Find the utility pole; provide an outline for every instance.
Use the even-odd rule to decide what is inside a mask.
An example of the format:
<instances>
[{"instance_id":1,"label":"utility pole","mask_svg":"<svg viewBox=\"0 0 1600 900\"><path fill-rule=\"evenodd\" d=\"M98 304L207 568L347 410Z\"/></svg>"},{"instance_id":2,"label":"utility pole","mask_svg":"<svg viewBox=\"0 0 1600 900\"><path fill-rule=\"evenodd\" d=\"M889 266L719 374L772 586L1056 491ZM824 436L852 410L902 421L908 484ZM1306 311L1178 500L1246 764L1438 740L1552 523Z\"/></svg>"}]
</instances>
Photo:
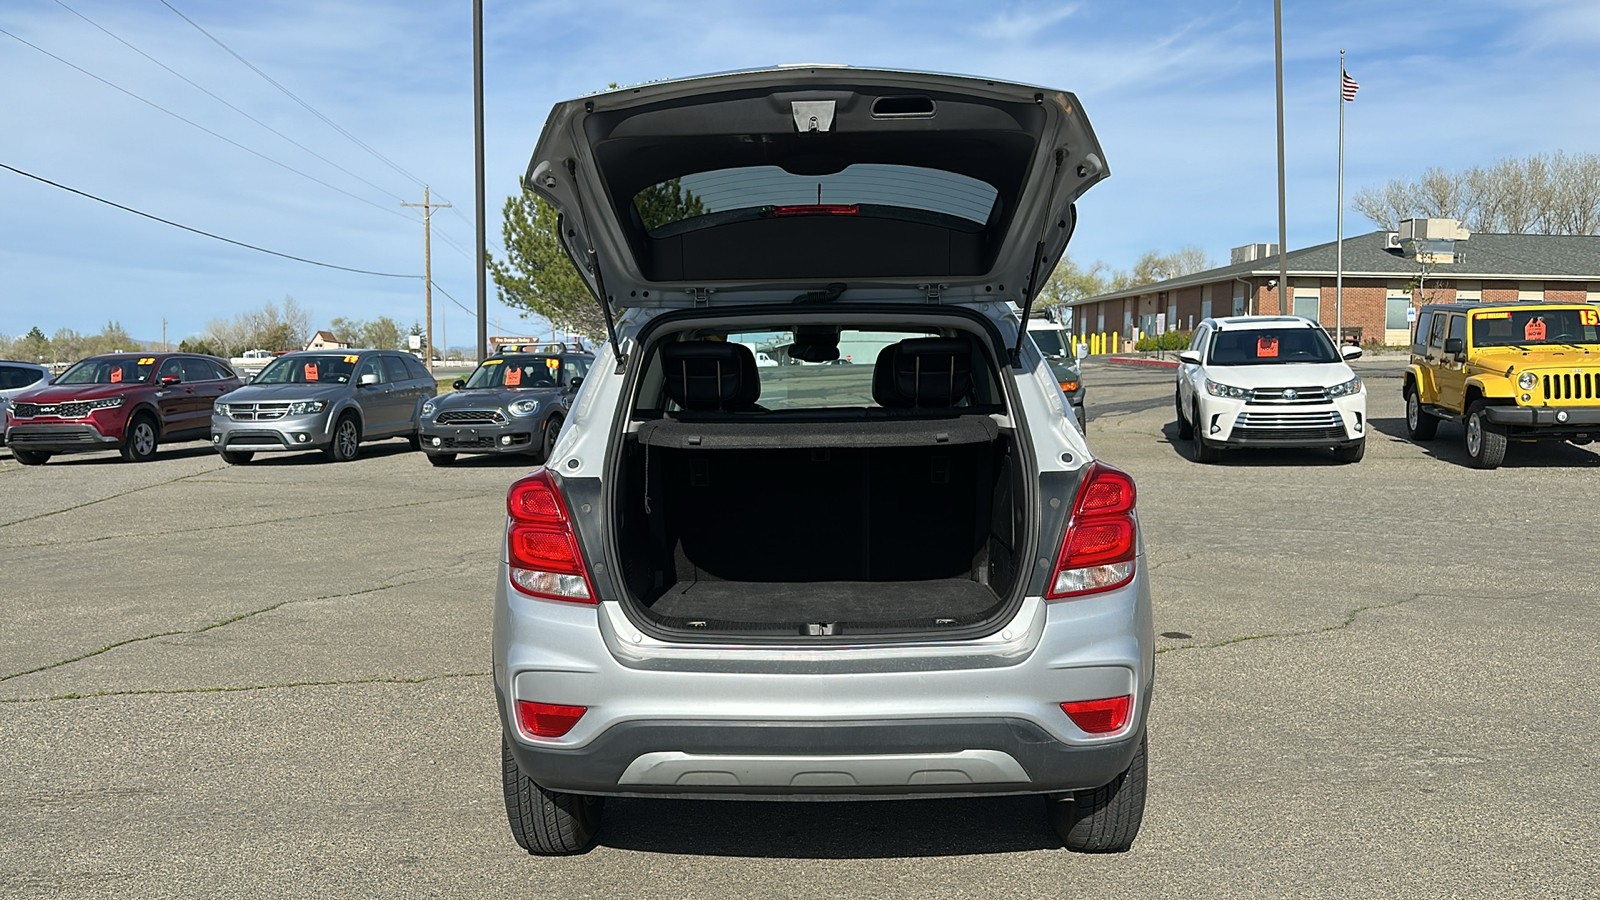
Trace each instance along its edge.
<instances>
[{"instance_id":1,"label":"utility pole","mask_svg":"<svg viewBox=\"0 0 1600 900\"><path fill-rule=\"evenodd\" d=\"M424 191L424 201L420 203L402 203L402 207L419 207L423 208L425 269L425 307L426 317L424 361L429 369L433 368L432 356L434 352L431 292L432 285L431 274L431 214L433 210L452 207L451 203L431 204L429 189L425 184Z\"/></svg>"}]
</instances>

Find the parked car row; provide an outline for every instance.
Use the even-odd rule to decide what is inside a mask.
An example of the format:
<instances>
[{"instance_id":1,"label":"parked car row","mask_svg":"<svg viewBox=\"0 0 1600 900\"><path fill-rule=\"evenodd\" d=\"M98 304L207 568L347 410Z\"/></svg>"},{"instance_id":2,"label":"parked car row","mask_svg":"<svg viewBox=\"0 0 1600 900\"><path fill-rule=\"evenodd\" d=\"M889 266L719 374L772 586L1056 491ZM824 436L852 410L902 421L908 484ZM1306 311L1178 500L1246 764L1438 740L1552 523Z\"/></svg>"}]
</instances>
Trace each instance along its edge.
<instances>
[{"instance_id":1,"label":"parked car row","mask_svg":"<svg viewBox=\"0 0 1600 900\"><path fill-rule=\"evenodd\" d=\"M436 379L414 356L394 350L295 351L275 358L247 384L220 358L192 353L118 353L85 358L52 380L41 366L0 362L0 387L0 408L0 436L23 465L42 465L55 454L114 449L133 462L152 460L161 445L206 439L229 464L247 464L260 452L319 452L331 462L355 459L363 442L403 438L437 465L448 463L459 453L520 453L542 458L553 444L572 398L593 358L589 353L507 351L484 361L469 379L456 382L457 393L438 399Z\"/></svg>"}]
</instances>

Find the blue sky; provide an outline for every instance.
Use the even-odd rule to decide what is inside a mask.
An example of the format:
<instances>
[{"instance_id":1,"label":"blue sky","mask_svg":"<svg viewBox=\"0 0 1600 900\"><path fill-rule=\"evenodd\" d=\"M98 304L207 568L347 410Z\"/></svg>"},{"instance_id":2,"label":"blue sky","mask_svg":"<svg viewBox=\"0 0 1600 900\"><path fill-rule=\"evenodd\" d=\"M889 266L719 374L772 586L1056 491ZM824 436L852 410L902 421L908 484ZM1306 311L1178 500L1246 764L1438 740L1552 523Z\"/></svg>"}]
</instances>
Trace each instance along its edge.
<instances>
[{"instance_id":1,"label":"blue sky","mask_svg":"<svg viewBox=\"0 0 1600 900\"><path fill-rule=\"evenodd\" d=\"M0 162L156 215L272 250L358 269L420 275L423 233L417 211L399 205L422 200L422 182L456 207L435 213L434 281L470 311L473 306L471 0L167 0L179 10L382 157L368 152L305 110L157 0L5 0L0 33ZM1142 251L1197 245L1222 262L1231 246L1277 238L1271 1L823 2L814 3L485 0L487 206L492 253L499 237L500 206L516 187L552 103L606 86L793 61L965 72L1074 90L1104 145L1112 176L1083 199L1071 256L1127 269ZM1457 0L1449 4L1284 0L1290 246L1330 241L1335 236L1338 49L1362 90L1347 108L1346 196L1388 180L1558 150L1589 153L1599 146L1600 4L1591 0ZM139 339L182 338L241 311L292 295L321 326L334 317L423 319L421 280L356 275L270 257L187 233L0 171L0 333L95 331L114 318ZM473 345L476 323L469 313L436 292L435 325L453 345ZM537 330L495 300L490 281L490 333ZM296 142L291 143L168 72L115 38L125 41ZM149 102L143 102L14 39L18 37ZM1372 227L1347 210L1346 234Z\"/></svg>"}]
</instances>

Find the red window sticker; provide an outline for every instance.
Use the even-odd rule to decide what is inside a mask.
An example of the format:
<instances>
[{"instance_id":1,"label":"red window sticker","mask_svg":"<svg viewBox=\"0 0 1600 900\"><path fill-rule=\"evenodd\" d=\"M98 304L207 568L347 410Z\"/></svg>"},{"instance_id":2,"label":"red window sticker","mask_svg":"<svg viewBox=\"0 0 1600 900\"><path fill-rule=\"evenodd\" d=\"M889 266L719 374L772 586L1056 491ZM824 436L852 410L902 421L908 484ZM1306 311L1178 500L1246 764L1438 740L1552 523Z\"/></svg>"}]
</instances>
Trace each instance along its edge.
<instances>
[{"instance_id":1,"label":"red window sticker","mask_svg":"<svg viewBox=\"0 0 1600 900\"><path fill-rule=\"evenodd\" d=\"M119 383L123 381L123 370L119 367L111 370L110 375L110 379L111 383Z\"/></svg>"},{"instance_id":2,"label":"red window sticker","mask_svg":"<svg viewBox=\"0 0 1600 900\"><path fill-rule=\"evenodd\" d=\"M319 373L316 363L309 362L304 365L304 376L307 382L314 382L319 380Z\"/></svg>"},{"instance_id":3,"label":"red window sticker","mask_svg":"<svg viewBox=\"0 0 1600 900\"><path fill-rule=\"evenodd\" d=\"M1524 339L1530 341L1542 341L1546 339L1547 330L1545 322L1542 317L1536 317L1527 322L1524 329Z\"/></svg>"},{"instance_id":4,"label":"red window sticker","mask_svg":"<svg viewBox=\"0 0 1600 900\"><path fill-rule=\"evenodd\" d=\"M522 368L515 366L505 369L504 382L506 386L519 386L522 382Z\"/></svg>"},{"instance_id":5,"label":"red window sticker","mask_svg":"<svg viewBox=\"0 0 1600 900\"><path fill-rule=\"evenodd\" d=\"M1276 358L1279 354L1278 346L1279 342L1277 336L1266 336L1258 338L1257 344L1257 358Z\"/></svg>"}]
</instances>

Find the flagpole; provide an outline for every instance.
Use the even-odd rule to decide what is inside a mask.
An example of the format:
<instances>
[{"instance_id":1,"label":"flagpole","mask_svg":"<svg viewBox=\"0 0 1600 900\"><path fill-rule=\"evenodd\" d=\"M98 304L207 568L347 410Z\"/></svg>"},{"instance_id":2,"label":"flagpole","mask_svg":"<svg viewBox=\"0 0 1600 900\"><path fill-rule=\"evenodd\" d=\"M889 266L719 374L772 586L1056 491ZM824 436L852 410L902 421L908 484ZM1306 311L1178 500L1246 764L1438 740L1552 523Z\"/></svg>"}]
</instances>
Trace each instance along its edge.
<instances>
[{"instance_id":1,"label":"flagpole","mask_svg":"<svg viewBox=\"0 0 1600 900\"><path fill-rule=\"evenodd\" d=\"M1338 156L1338 190L1336 256L1336 342L1342 351L1344 341L1342 329L1343 215L1344 145L1345 138L1344 61L1345 50L1341 49L1339 63L1340 72L1338 85L1339 123Z\"/></svg>"}]
</instances>

